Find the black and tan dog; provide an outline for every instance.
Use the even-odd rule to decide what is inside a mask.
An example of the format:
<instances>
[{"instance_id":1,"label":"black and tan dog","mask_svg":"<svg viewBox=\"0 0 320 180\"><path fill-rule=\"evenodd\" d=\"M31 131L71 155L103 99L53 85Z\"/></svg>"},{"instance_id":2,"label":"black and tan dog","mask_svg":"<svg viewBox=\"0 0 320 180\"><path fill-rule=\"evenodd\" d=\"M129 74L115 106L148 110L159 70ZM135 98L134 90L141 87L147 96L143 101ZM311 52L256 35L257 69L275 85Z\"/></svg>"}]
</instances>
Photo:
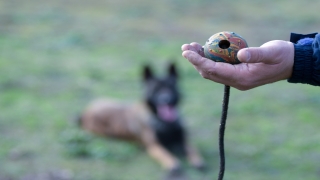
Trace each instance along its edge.
<instances>
[{"instance_id":1,"label":"black and tan dog","mask_svg":"<svg viewBox=\"0 0 320 180\"><path fill-rule=\"evenodd\" d=\"M92 102L83 113L81 117L81 124L82 128L94 133L102 136L135 141L143 145L146 149L149 155L159 162L166 169L170 171L175 171L180 169L180 164L176 154L184 155L195 168L203 168L203 161L201 157L197 152L195 148L191 147L187 139L185 129L181 121L182 120L177 108L180 98L180 94L177 85L178 77L177 70L174 64L170 64L168 68L168 75L163 78L159 78L154 76L153 72L149 66L145 66L143 72L143 78L145 87L144 98L143 102L132 105L128 105L107 99L102 99Z\"/></svg>"}]
</instances>

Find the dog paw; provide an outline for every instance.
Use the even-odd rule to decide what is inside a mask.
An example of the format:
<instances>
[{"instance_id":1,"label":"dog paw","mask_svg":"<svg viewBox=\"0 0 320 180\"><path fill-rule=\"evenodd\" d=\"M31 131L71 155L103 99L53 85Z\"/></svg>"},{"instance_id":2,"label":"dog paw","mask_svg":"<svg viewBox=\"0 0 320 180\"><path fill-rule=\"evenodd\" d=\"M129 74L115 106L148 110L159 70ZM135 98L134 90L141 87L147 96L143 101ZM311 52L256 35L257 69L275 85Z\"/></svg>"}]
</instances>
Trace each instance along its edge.
<instances>
[{"instance_id":1,"label":"dog paw","mask_svg":"<svg viewBox=\"0 0 320 180\"><path fill-rule=\"evenodd\" d=\"M208 168L207 168L206 164L202 163L200 164L194 165L195 168L199 171L203 173L207 172Z\"/></svg>"},{"instance_id":2,"label":"dog paw","mask_svg":"<svg viewBox=\"0 0 320 180\"><path fill-rule=\"evenodd\" d=\"M168 171L165 178L163 179L166 180L188 180L186 176L184 175L183 170L179 167L177 167Z\"/></svg>"}]
</instances>

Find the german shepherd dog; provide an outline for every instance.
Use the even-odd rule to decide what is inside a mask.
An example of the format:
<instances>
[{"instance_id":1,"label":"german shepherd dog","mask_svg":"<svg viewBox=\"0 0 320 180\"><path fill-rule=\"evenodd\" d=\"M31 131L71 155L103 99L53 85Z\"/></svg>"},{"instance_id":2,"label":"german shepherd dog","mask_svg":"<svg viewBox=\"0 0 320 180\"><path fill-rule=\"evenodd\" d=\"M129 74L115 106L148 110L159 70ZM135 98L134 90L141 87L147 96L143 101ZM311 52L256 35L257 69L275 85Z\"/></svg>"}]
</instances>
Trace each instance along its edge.
<instances>
[{"instance_id":1,"label":"german shepherd dog","mask_svg":"<svg viewBox=\"0 0 320 180\"><path fill-rule=\"evenodd\" d=\"M179 155L185 156L192 165L201 170L204 166L202 158L192 146L188 142L185 129L181 121L182 119L177 109L180 99L180 95L177 84L178 78L177 68L172 62L168 68L168 74L164 77L160 78L155 76L150 66L145 66L143 70L144 94L143 102L132 105L128 105L108 99L99 99L91 103L84 111L80 119L81 127L90 132L106 137L111 137L119 139L134 141L143 145L150 156L160 163L168 172L180 171Z\"/></svg>"}]
</instances>

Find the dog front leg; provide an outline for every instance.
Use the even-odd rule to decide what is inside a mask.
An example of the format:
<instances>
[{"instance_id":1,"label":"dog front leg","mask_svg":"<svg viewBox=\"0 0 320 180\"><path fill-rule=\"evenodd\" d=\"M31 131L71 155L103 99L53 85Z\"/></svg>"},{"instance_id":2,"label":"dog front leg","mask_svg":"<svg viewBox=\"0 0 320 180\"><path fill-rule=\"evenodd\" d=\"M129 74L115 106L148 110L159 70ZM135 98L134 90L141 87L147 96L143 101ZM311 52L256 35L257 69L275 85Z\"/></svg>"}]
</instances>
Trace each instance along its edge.
<instances>
[{"instance_id":1,"label":"dog front leg","mask_svg":"<svg viewBox=\"0 0 320 180\"><path fill-rule=\"evenodd\" d=\"M149 155L160 163L165 169L170 170L178 169L180 167L178 159L176 158L165 149L161 146L158 144L154 144L147 147L147 151Z\"/></svg>"},{"instance_id":2,"label":"dog front leg","mask_svg":"<svg viewBox=\"0 0 320 180\"><path fill-rule=\"evenodd\" d=\"M146 148L147 151L150 156L161 164L165 169L170 171L172 170L179 169L180 167L179 160L175 157L162 146L160 145L156 139L155 135L152 130L148 128L144 128L141 135L142 139L141 138L142 142Z\"/></svg>"},{"instance_id":3,"label":"dog front leg","mask_svg":"<svg viewBox=\"0 0 320 180\"><path fill-rule=\"evenodd\" d=\"M204 171L205 165L203 159L195 148L189 145L186 146L186 151L188 160L190 163L191 164L196 168L202 171L203 169Z\"/></svg>"}]
</instances>

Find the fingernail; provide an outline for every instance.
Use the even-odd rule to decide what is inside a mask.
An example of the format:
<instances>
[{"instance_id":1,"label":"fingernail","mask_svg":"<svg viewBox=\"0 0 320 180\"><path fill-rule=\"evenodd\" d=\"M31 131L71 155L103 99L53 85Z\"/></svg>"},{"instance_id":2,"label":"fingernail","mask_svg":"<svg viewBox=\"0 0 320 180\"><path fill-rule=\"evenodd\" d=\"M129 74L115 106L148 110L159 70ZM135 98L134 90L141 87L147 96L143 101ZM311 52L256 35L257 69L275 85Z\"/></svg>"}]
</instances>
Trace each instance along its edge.
<instances>
[{"instance_id":1,"label":"fingernail","mask_svg":"<svg viewBox=\"0 0 320 180\"><path fill-rule=\"evenodd\" d=\"M251 56L250 52L247 50L242 50L240 56L239 60L243 62L248 62L250 60Z\"/></svg>"}]
</instances>

